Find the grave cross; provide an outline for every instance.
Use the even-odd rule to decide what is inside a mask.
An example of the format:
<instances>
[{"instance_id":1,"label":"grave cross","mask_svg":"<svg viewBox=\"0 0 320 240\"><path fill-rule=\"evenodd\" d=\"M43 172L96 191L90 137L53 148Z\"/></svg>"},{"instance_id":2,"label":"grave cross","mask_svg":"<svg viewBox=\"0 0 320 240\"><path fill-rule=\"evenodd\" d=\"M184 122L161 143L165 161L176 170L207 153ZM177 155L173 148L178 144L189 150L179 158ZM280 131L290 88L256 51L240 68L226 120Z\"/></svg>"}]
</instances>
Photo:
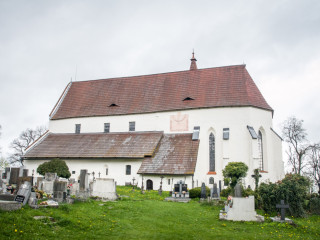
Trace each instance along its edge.
<instances>
[{"instance_id":1,"label":"grave cross","mask_svg":"<svg viewBox=\"0 0 320 240\"><path fill-rule=\"evenodd\" d=\"M288 204L284 204L284 200L281 200L280 204L278 204L277 203L276 208L280 208L281 210L281 220L284 221L285 219L285 209L289 208L289 205Z\"/></svg>"},{"instance_id":2,"label":"grave cross","mask_svg":"<svg viewBox=\"0 0 320 240\"><path fill-rule=\"evenodd\" d=\"M134 181L136 180L135 177L133 177L132 181L133 191L134 189Z\"/></svg>"}]
</instances>

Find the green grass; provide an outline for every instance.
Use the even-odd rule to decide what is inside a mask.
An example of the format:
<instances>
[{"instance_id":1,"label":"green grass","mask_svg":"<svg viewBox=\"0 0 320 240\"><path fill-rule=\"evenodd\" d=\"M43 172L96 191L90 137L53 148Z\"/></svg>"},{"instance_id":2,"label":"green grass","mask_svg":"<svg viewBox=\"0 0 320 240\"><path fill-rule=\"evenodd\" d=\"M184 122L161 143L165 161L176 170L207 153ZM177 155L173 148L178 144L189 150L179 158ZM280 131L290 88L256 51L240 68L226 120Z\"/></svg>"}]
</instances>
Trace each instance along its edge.
<instances>
[{"instance_id":1,"label":"green grass","mask_svg":"<svg viewBox=\"0 0 320 240\"><path fill-rule=\"evenodd\" d=\"M34 210L27 206L20 210L13 212L0 212L0 239L174 239L273 239L320 239L320 216L313 216L303 219L294 219L296 225L272 223L267 216L267 221L263 223L218 221L218 214L221 207L201 204L196 201L185 203L165 202L161 200L169 193L164 191L163 196L159 196L157 191L150 191L143 195L137 190L133 192L129 187L117 187L118 195L126 196L115 202L102 202L90 200L86 202L77 202L72 205L62 205L58 208L46 208ZM54 219L34 220L32 216L48 216Z\"/></svg>"}]
</instances>

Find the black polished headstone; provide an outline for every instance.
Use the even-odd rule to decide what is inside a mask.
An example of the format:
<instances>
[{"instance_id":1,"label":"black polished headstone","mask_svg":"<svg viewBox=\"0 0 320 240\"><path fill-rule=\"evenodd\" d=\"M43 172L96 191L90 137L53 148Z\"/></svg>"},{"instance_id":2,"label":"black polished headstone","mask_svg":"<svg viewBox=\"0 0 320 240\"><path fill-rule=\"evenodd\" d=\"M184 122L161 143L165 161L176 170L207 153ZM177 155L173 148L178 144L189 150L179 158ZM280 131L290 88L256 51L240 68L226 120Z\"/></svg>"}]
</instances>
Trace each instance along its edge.
<instances>
[{"instance_id":1,"label":"black polished headstone","mask_svg":"<svg viewBox=\"0 0 320 240\"><path fill-rule=\"evenodd\" d=\"M187 184L182 184L182 193L183 191L187 192Z\"/></svg>"},{"instance_id":2,"label":"black polished headstone","mask_svg":"<svg viewBox=\"0 0 320 240\"><path fill-rule=\"evenodd\" d=\"M178 184L174 184L174 192L175 192L179 193L180 189L180 185Z\"/></svg>"},{"instance_id":3,"label":"black polished headstone","mask_svg":"<svg viewBox=\"0 0 320 240\"><path fill-rule=\"evenodd\" d=\"M207 198L206 188L205 183L202 183L201 190L201 198Z\"/></svg>"},{"instance_id":4,"label":"black polished headstone","mask_svg":"<svg viewBox=\"0 0 320 240\"><path fill-rule=\"evenodd\" d=\"M216 182L213 187L213 192L212 197L215 198L219 198L218 190Z\"/></svg>"}]
</instances>

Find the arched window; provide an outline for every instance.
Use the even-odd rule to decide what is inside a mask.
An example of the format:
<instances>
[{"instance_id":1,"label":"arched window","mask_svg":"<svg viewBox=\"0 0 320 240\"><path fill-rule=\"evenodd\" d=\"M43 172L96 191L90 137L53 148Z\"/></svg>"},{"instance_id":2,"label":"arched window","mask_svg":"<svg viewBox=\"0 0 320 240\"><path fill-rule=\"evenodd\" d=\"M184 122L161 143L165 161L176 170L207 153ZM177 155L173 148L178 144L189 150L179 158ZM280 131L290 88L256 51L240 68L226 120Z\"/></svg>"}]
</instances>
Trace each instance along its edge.
<instances>
[{"instance_id":1,"label":"arched window","mask_svg":"<svg viewBox=\"0 0 320 240\"><path fill-rule=\"evenodd\" d=\"M213 134L214 133L210 133L209 138L209 170L210 172L215 171L215 138Z\"/></svg>"},{"instance_id":2,"label":"arched window","mask_svg":"<svg viewBox=\"0 0 320 240\"><path fill-rule=\"evenodd\" d=\"M259 159L259 170L263 171L264 170L263 157L263 143L262 134L260 130L258 133L258 143Z\"/></svg>"}]
</instances>

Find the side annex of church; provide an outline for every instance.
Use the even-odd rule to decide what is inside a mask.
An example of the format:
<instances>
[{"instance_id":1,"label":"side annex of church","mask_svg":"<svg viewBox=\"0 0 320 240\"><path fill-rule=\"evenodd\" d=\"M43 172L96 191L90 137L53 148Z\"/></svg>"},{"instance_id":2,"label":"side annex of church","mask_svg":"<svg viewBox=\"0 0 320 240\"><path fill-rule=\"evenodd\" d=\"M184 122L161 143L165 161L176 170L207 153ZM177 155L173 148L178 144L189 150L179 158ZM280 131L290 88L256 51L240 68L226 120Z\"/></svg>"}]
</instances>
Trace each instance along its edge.
<instances>
[{"instance_id":1,"label":"side annex of church","mask_svg":"<svg viewBox=\"0 0 320 240\"><path fill-rule=\"evenodd\" d=\"M203 181L207 186L213 182L223 184L222 170L230 162L245 162L249 168L247 176L242 180L244 185L254 187L253 172L258 167L263 180L274 182L284 177L284 168L282 158L282 139L273 129L273 110L268 104L255 84L244 65L198 69L193 53L190 70L150 75L72 82L68 84L50 115L49 131L28 149L24 156L24 163L27 168L36 170L39 164L54 158L59 158L66 161L73 178L78 179L81 169L88 169L89 174L95 172L95 177L112 178L120 185L134 182L141 188L158 190L161 184L162 190L171 191L175 183L181 180L188 184L188 188L200 187Z\"/></svg>"}]
</instances>

